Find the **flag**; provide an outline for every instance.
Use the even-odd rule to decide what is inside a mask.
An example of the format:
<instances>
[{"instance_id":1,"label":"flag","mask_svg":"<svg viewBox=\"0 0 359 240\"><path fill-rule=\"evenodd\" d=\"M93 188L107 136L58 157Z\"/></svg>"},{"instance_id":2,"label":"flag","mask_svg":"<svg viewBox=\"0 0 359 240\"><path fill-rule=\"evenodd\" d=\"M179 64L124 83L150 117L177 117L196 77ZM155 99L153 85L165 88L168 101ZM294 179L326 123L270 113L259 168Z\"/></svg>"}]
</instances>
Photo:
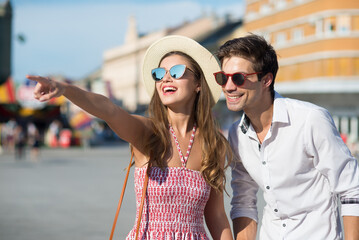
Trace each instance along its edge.
<instances>
[{"instance_id":1,"label":"flag","mask_svg":"<svg viewBox=\"0 0 359 240\"><path fill-rule=\"evenodd\" d=\"M15 88L11 77L9 77L6 82L0 85L0 104L7 104L16 103L15 90Z\"/></svg>"}]
</instances>

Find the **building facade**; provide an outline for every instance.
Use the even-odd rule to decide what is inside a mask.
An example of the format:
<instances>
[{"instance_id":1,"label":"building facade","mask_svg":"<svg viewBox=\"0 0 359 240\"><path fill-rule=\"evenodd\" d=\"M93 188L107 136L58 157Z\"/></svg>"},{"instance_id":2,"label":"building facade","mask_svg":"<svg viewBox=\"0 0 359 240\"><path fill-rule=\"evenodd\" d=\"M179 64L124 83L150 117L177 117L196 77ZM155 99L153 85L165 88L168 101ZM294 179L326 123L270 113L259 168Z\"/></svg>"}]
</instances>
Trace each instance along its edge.
<instances>
[{"instance_id":1,"label":"building facade","mask_svg":"<svg viewBox=\"0 0 359 240\"><path fill-rule=\"evenodd\" d=\"M185 23L173 28L167 28L154 32L142 35L137 32L136 21L132 16L129 20L128 28L124 45L105 51L104 55L104 59L102 67L102 80L111 90L113 97L121 101L124 108L130 111L142 111L150 101L150 98L145 90L142 80L142 63L145 53L149 46L157 40L167 35L182 35L200 41L206 38L210 34L225 23L219 21L215 16L204 16L192 22Z\"/></svg>"},{"instance_id":2,"label":"building facade","mask_svg":"<svg viewBox=\"0 0 359 240\"><path fill-rule=\"evenodd\" d=\"M0 85L7 81L11 74L11 50L12 28L12 8L11 4L9 0L6 1L2 3L0 1Z\"/></svg>"},{"instance_id":3,"label":"building facade","mask_svg":"<svg viewBox=\"0 0 359 240\"><path fill-rule=\"evenodd\" d=\"M280 67L276 80L275 89L282 95L312 102L328 109L332 115L340 132L348 136L351 141L358 141L359 127L359 29L359 1L355 0L338 1L334 0L246 0L247 6L244 21L245 32L251 32L261 34L273 45L277 52Z\"/></svg>"}]
</instances>

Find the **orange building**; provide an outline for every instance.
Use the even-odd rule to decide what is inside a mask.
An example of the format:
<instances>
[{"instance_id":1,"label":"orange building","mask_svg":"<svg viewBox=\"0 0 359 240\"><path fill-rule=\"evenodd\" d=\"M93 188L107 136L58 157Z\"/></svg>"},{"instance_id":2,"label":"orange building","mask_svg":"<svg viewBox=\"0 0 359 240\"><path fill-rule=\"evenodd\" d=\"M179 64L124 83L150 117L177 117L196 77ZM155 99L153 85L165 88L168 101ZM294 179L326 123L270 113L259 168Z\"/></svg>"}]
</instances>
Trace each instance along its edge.
<instances>
[{"instance_id":1,"label":"orange building","mask_svg":"<svg viewBox=\"0 0 359 240\"><path fill-rule=\"evenodd\" d=\"M348 139L358 142L359 128L358 118L359 114L359 0L353 0L247 0L244 21L245 32L253 32L264 36L276 49L280 66L276 80L275 89L284 96L306 100L327 108L331 112L340 132L348 135Z\"/></svg>"}]
</instances>

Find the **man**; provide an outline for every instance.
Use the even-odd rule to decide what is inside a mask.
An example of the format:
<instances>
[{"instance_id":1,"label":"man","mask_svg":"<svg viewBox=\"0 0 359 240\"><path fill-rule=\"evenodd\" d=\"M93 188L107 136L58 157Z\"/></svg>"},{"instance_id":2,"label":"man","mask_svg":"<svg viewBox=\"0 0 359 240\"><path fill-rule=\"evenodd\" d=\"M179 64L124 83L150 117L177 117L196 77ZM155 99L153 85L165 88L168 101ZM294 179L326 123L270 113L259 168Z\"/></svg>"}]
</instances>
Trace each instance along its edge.
<instances>
[{"instance_id":1,"label":"man","mask_svg":"<svg viewBox=\"0 0 359 240\"><path fill-rule=\"evenodd\" d=\"M234 111L244 111L242 118L233 124L229 132L229 140L237 159L232 163L232 182L233 194L231 215L235 237L239 239L256 239L257 223L256 193L261 187L266 205L263 211L262 224L259 235L260 239L334 240L343 238L338 208L338 200L341 202L345 239L359 239L359 171L357 161L351 154L341 138L328 111L310 103L292 99L284 98L274 91L274 84L278 66L276 53L272 46L262 37L252 34L245 37L230 40L220 47L217 55L221 63L223 72L215 73L216 81L221 85L226 98L228 109Z\"/></svg>"}]
</instances>

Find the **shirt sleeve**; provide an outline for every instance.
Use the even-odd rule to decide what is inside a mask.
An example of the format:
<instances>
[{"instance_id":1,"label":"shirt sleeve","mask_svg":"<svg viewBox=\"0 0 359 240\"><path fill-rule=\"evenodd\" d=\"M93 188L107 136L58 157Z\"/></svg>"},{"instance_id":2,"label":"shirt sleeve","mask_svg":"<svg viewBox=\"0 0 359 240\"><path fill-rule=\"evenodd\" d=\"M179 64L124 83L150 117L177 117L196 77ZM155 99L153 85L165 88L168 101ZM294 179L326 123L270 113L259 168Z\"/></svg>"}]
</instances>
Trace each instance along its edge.
<instances>
[{"instance_id":1,"label":"shirt sleeve","mask_svg":"<svg viewBox=\"0 0 359 240\"><path fill-rule=\"evenodd\" d=\"M342 139L335 125L333 120L328 111L322 108L313 109L308 116L306 126L308 139L307 146L311 154L313 154L313 161L316 168L319 171L328 179L332 193L339 195L342 204L341 213L344 216L359 216L359 175L358 162L351 154L348 148Z\"/></svg>"},{"instance_id":2,"label":"shirt sleeve","mask_svg":"<svg viewBox=\"0 0 359 240\"><path fill-rule=\"evenodd\" d=\"M233 196L231 202L232 208L230 214L232 220L236 218L243 217L247 217L252 219L258 222L257 199L256 194L258 190L258 186L245 169L240 159L240 155L238 153L238 141L237 132L234 124L229 131L229 142L233 150L234 155L234 159L231 163L232 174L231 185L233 192Z\"/></svg>"}]
</instances>

